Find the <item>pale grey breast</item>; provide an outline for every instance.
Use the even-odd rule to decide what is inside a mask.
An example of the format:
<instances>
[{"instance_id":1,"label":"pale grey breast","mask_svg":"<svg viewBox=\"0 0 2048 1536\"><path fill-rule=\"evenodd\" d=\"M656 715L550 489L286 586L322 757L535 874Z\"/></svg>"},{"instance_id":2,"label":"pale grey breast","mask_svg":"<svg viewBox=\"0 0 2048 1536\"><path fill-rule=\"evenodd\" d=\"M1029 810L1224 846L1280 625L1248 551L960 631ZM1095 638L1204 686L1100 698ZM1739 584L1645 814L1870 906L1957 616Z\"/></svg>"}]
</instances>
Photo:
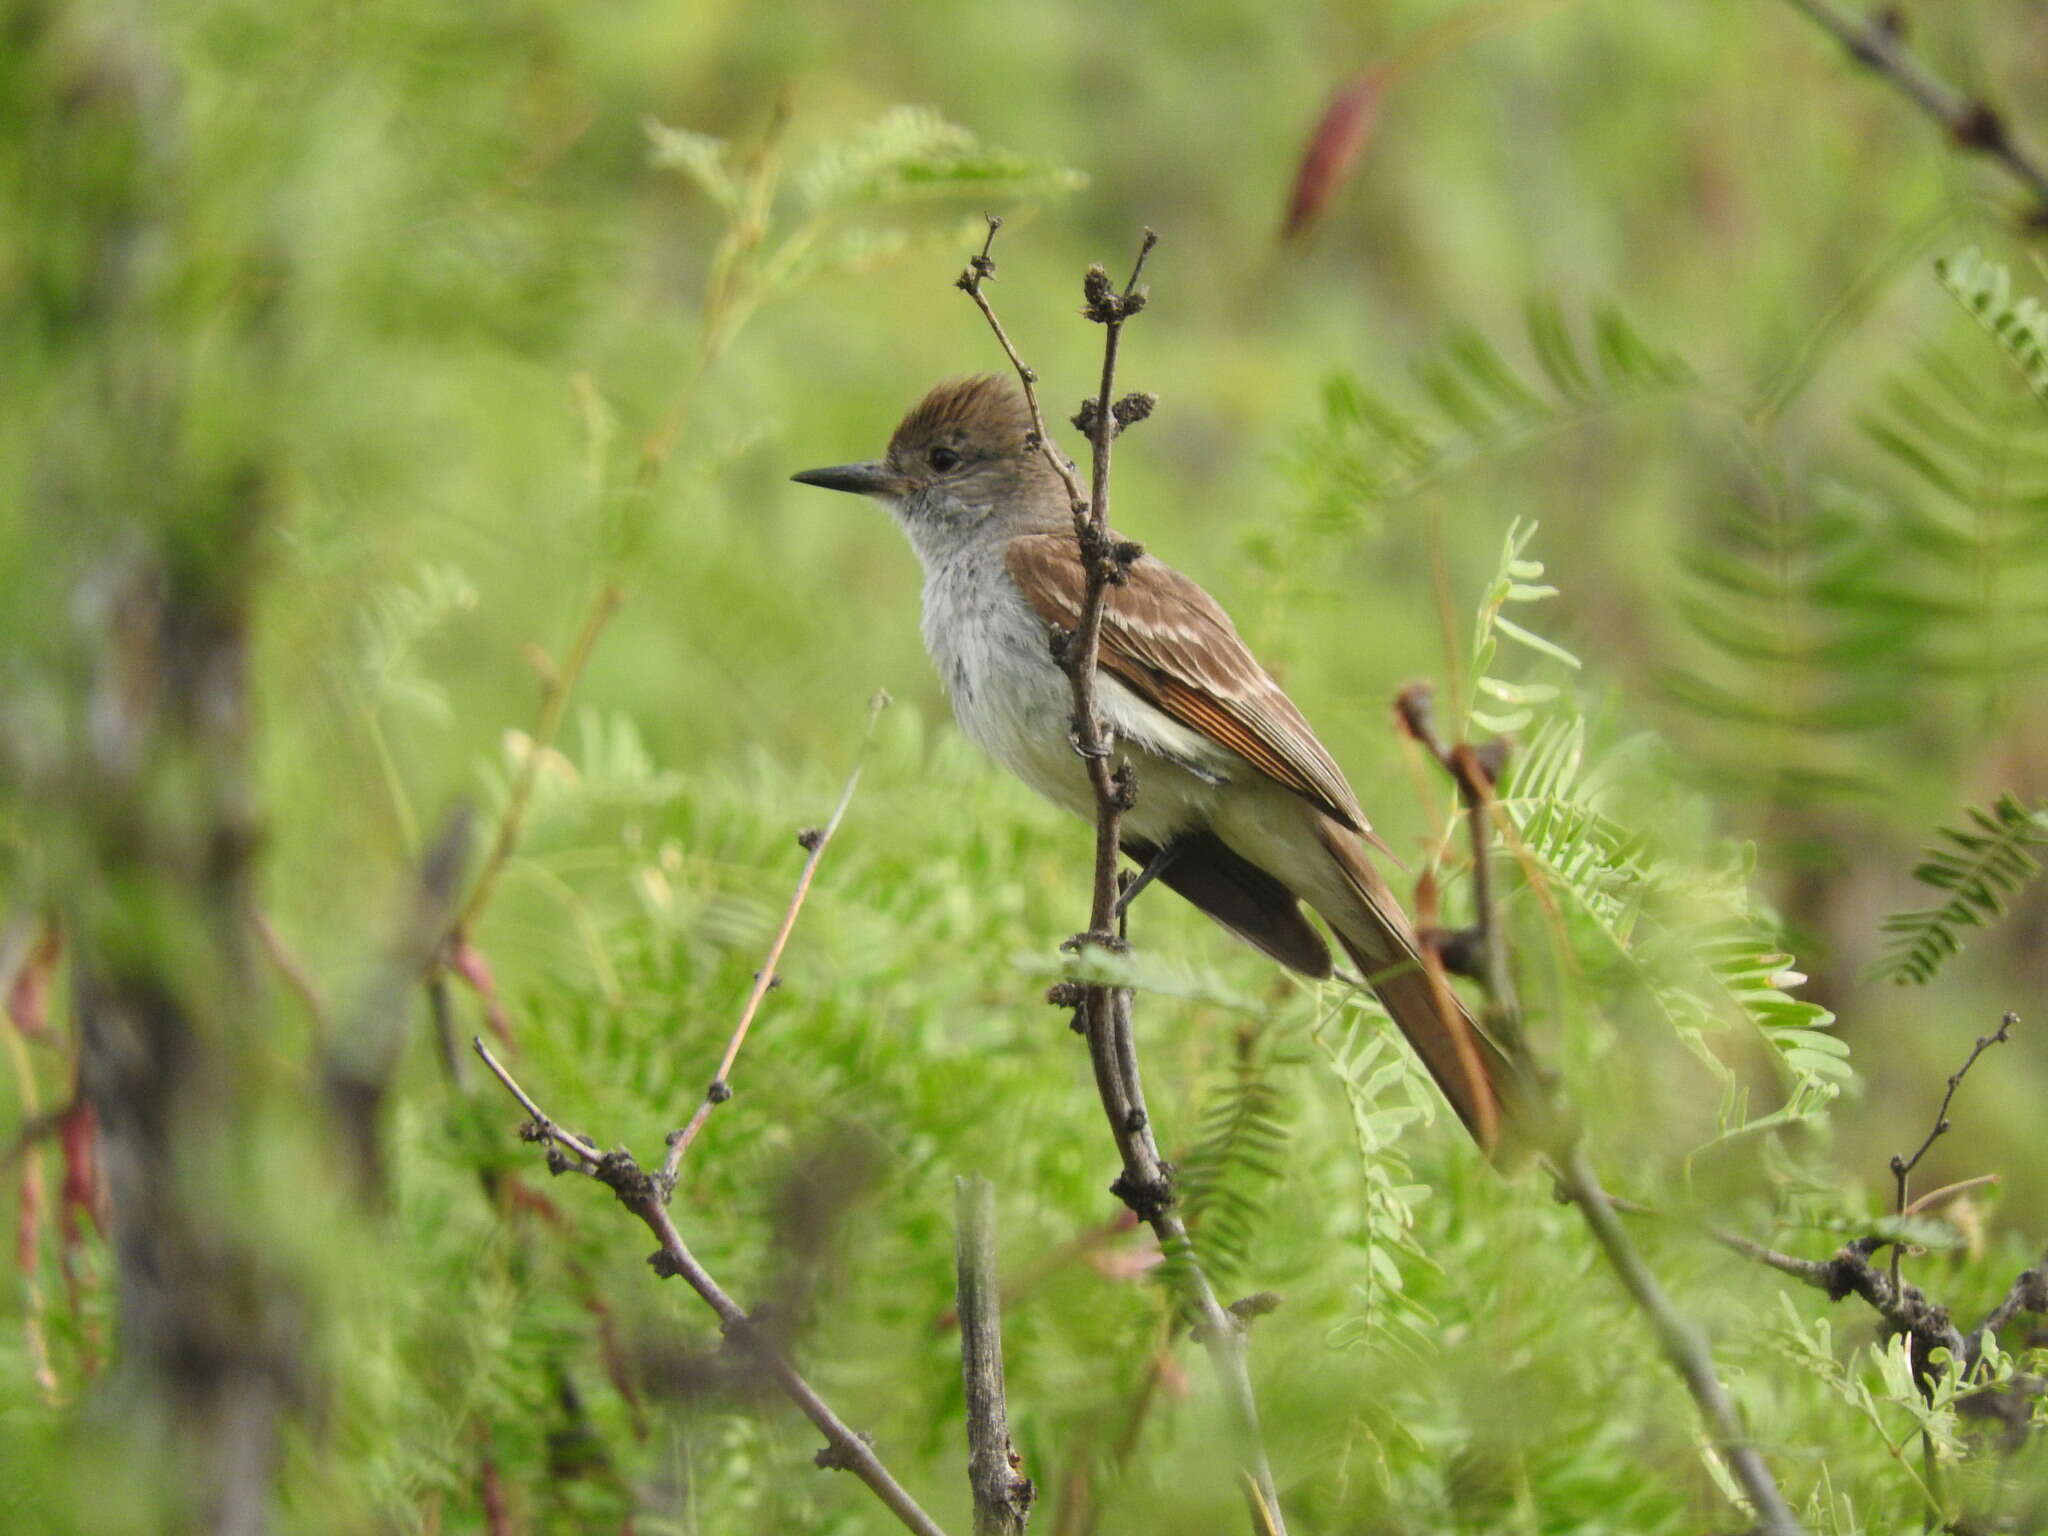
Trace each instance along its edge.
<instances>
[{"instance_id":1,"label":"pale grey breast","mask_svg":"<svg viewBox=\"0 0 2048 1536\"><path fill-rule=\"evenodd\" d=\"M963 732L1039 794L1077 815L1093 816L1093 800L1084 765L1069 740L1073 705L1068 680L1052 657L1049 628L1024 597L1003 565L1000 543L957 549L927 563L922 634ZM1208 805L1217 789L1247 767L1237 756L1173 721L1106 674L1099 677L1099 698L1112 730L1140 756L1138 804L1129 822L1133 835L1155 839L1206 821Z\"/></svg>"}]
</instances>

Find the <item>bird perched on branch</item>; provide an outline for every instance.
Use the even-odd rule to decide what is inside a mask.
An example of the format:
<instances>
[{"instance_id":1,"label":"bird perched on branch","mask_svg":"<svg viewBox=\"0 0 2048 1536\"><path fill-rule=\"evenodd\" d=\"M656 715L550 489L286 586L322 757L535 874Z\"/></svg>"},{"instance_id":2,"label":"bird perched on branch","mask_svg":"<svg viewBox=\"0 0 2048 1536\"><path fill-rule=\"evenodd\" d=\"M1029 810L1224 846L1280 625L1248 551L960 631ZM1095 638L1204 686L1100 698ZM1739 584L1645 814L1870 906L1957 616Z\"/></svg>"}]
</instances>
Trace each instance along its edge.
<instances>
[{"instance_id":1,"label":"bird perched on branch","mask_svg":"<svg viewBox=\"0 0 2048 1536\"><path fill-rule=\"evenodd\" d=\"M1469 1130L1489 1153L1498 1143L1505 1063L1456 998L1419 964L1414 931L1369 856L1370 824L1342 773L1283 690L1252 656L1221 607L1191 579L1141 552L1107 590L1099 653L1098 706L1119 750L1135 763L1138 795L1122 821L1122 850L1155 877L1263 953L1311 978L1331 975L1331 951L1300 905L1317 911L1388 1010ZM939 385L900 422L883 459L800 472L796 482L868 496L886 505L906 532L925 569L922 633L964 733L1037 792L1086 819L1096 814L1091 780L1073 742L1071 686L1048 641L1078 626L1086 589L1067 488L1034 439L1030 408L1011 381L985 375Z\"/></svg>"}]
</instances>

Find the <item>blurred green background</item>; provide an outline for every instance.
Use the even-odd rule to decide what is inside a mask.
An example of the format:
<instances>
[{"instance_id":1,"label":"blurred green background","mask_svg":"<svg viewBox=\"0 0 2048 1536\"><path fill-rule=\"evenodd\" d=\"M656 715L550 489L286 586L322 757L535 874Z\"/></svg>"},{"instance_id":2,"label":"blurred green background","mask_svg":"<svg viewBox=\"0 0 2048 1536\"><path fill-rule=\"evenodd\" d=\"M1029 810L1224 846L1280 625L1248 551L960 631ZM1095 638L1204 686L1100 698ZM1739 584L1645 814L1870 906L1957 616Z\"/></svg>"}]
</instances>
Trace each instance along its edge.
<instances>
[{"instance_id":1,"label":"blurred green background","mask_svg":"<svg viewBox=\"0 0 2048 1536\"><path fill-rule=\"evenodd\" d=\"M263 911L336 1005L360 991L409 869L450 805L498 815L535 732L540 688L608 588L619 596L540 770L528 833L473 938L515 1025L527 1087L568 1122L649 1155L700 1093L801 860L791 835L830 810L877 688L895 697L734 1086L689 1162L677 1216L711 1268L746 1302L793 1287L803 1365L944 1521L967 1523L949 1301L951 1176L980 1169L1000 1185L1016 1433L1049 1530L1194 1531L1239 1520L1214 1391L1184 1346L1125 1466L1111 1452L1165 1332L1164 1292L1125 1273L1132 1236L1047 1264L1112 1213L1110 1157L1079 1046L1037 996L1085 909L1086 839L960 744L918 640L916 562L879 511L787 483L793 470L872 455L929 384L1003 361L953 278L999 211L997 304L1061 418L1093 383L1100 335L1076 316L1083 267L1126 268L1144 225L1161 235L1121 379L1162 402L1117 457L1118 525L1213 590L1311 718L1401 857L1423 864L1444 795L1410 775L1388 709L1401 683L1453 675L1512 519L1560 592L1527 622L1584 661L1575 675L1525 656L1509 672L1565 684L1605 747L1654 730L1659 819L1703 864L1746 857L1861 1080L1794 1141L1852 1212L1888 1209L1886 1158L1924 1135L1945 1076L2006 1008L2026 1022L1967 1092L1916 1188L1993 1172L1923 1282L1974 1314L2048 1234L2037 1002L2048 908L2032 895L1923 989L1872 979L1886 913L1933 903L1910 869L1937 829L2001 794L2044 795L2048 417L1934 276L1933 260L1975 244L2047 289L2018 195L1781 3L1589 0L1325 7L437 3L12 5L1 95L7 158L4 604L11 731L60 735L81 695L92 573L139 528L221 529L185 515L238 463L261 470L253 679ZM1358 1057L1377 1025L1299 988L1165 900L1140 905L1140 943L1189 996L1140 999L1162 1141L1190 1150L1264 1086L1275 1169L1246 1174L1232 1284L1289 1296L1253 1337L1282 1491L1304 1530L1710 1531L1737 1524L1693 1452L1690 1410L1566 1214L1486 1176L1443 1116L1384 1146ZM811 1471L808 1431L756 1387L720 1388L708 1315L644 1274L632 1225L592 1188L546 1185L547 1214L478 1192L477 1163L535 1181L506 1104L449 1094L424 1033L407 1053L392 1114L395 1208L363 1229L310 1200L281 1244L326 1342L288 1444L278 1525L310 1530L874 1531L887 1519L855 1484ZM1919 1528L1886 1446L1764 1339L1780 1285L1677 1233L1646 1238L1677 1291L1713 1325L1796 1501L1826 1530ZM153 1529L153 1495L106 1474L92 1382L112 1313L108 1254L44 1236L20 1298L55 1350L52 1391L39 1390L19 1328L0 1347L8 1432L40 1529ZM1606 1146L1663 1171L1721 1089L1622 1004L1597 1028L1559 1008L1544 1024ZM1905 6L1925 58L2047 140L2048 9L2031 0ZM1294 171L1332 90L1378 71L1369 142L1304 238L1279 238ZM1701 1185L1764 1234L1787 1173L1763 1152ZM10 797L16 916L49 900L37 813ZM141 377L178 402L161 437L94 370ZM62 1031L23 1054L45 1105L66 1097ZM305 1016L280 990L265 1049L303 1059ZM1779 1244L1824 1257L1839 1236L1779 1228ZM1525 383L1475 397L1491 357Z\"/></svg>"}]
</instances>

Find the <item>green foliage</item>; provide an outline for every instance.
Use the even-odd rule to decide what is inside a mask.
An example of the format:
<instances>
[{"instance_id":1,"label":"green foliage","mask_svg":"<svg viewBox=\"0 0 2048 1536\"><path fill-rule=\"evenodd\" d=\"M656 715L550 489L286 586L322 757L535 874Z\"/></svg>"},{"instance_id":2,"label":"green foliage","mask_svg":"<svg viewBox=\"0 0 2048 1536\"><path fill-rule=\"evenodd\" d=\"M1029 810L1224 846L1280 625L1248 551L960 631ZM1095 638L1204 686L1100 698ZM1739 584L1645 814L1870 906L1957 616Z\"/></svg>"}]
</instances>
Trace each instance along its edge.
<instances>
[{"instance_id":1,"label":"green foliage","mask_svg":"<svg viewBox=\"0 0 2048 1536\"><path fill-rule=\"evenodd\" d=\"M1577 339L1556 303L1538 299L1524 311L1526 342L1537 377L1518 367L1477 329L1461 327L1436 351L1413 364L1414 380L1431 410L1410 410L1353 375L1335 375L1324 384L1322 421L1296 455L1303 477L1312 487L1311 520L1348 527L1365 505L1403 501L1461 469L1633 404L1689 392L1699 380L1681 357L1646 340L1620 309L1608 305L1593 312L1590 342Z\"/></svg>"},{"instance_id":2,"label":"green foliage","mask_svg":"<svg viewBox=\"0 0 2048 1536\"><path fill-rule=\"evenodd\" d=\"M1525 728L1535 717L1535 707L1553 702L1560 696L1557 685L1539 682L1511 682L1491 674L1501 639L1506 639L1527 652L1578 671L1581 661L1559 645L1504 615L1508 604L1531 605L1556 596L1557 588L1540 584L1545 566L1524 553L1539 525L1512 520L1503 541L1499 567L1481 599L1475 621L1470 667L1472 691L1460 715L1487 732L1506 735ZM1483 709L1476 701L1486 699Z\"/></svg>"},{"instance_id":3,"label":"green foliage","mask_svg":"<svg viewBox=\"0 0 2048 1536\"><path fill-rule=\"evenodd\" d=\"M1940 843L1930 846L1913 872L1915 879L1948 897L1934 906L1896 912L1884 918L1885 952L1874 968L1875 974L1902 984L1926 984L1961 947L1960 930L1987 927L2004 913L2011 898L2040 876L2041 864L2028 850L2048 842L2048 810L2030 808L2008 793L1987 809L1966 807L1969 826L1938 828Z\"/></svg>"},{"instance_id":4,"label":"green foliage","mask_svg":"<svg viewBox=\"0 0 2048 1536\"><path fill-rule=\"evenodd\" d=\"M2048 402L2048 311L2031 295L2013 299L2011 275L2006 265L1986 258L1976 246L1935 262L1935 272L1943 288L1988 332L2037 397Z\"/></svg>"},{"instance_id":5,"label":"green foliage","mask_svg":"<svg viewBox=\"0 0 2048 1536\"><path fill-rule=\"evenodd\" d=\"M477 605L477 592L461 572L449 566L427 564L419 568L412 582L394 585L370 596L359 611L356 659L360 685L372 709L391 704L434 724L447 724L452 716L446 692L420 663L417 652L425 639Z\"/></svg>"},{"instance_id":6,"label":"green foliage","mask_svg":"<svg viewBox=\"0 0 2048 1536\"><path fill-rule=\"evenodd\" d=\"M970 227L954 221L918 228L895 216L915 204L973 199L985 209L1025 199L1061 196L1085 185L1084 175L1056 163L983 146L972 133L924 107L895 107L864 129L822 144L795 174L798 211L779 221L777 200L782 174L779 121L766 143L748 152L718 138L648 119L645 125L654 165L677 172L725 213L729 228L713 263L706 346L714 356L730 343L732 329L758 304L799 283L830 276L862 273L904 253L918 242L964 244Z\"/></svg>"},{"instance_id":7,"label":"green foliage","mask_svg":"<svg viewBox=\"0 0 2048 1536\"><path fill-rule=\"evenodd\" d=\"M1511 756L1499 800L1516 829L1509 850L1546 911L1571 918L1557 934L1583 969L1622 981L1609 1005L1645 1001L1719 1081L1719 1107L1711 1145L1778 1125L1815 1119L1851 1077L1847 1044L1829 1032L1834 1014L1788 992L1805 979L1782 948L1778 926L1750 891L1748 862L1737 849L1687 849L1651 821L1632 821L1627 782L1632 773L1667 771L1668 757L1649 737L1639 737L1600 762L1590 761L1588 720L1575 703L1554 687L1533 696L1526 684L1515 695L1519 702L1543 705L1545 720L1525 749ZM1500 571L1480 603L1478 670L1491 662L1490 636L1504 625L1498 611L1504 596L1523 590L1531 599L1555 596L1555 589L1522 587L1544 569L1525 555L1530 533L1511 528ZM1713 1042L1733 1026L1744 1026L1769 1048L1784 1077L1785 1097L1769 1113L1753 1114L1747 1076ZM1574 657L1516 625L1504 632L1541 656L1577 665ZM1524 726L1536 717L1531 709L1514 722ZM1668 790L1649 802L1668 804Z\"/></svg>"},{"instance_id":8,"label":"green foliage","mask_svg":"<svg viewBox=\"0 0 2048 1536\"><path fill-rule=\"evenodd\" d=\"M935 197L971 196L1009 199L1069 193L1087 185L1085 175L1052 162L982 146L973 134L925 107L896 107L863 132L824 147L797 178L799 192L813 212L846 207L885 206Z\"/></svg>"},{"instance_id":9,"label":"green foliage","mask_svg":"<svg viewBox=\"0 0 2048 1536\"><path fill-rule=\"evenodd\" d=\"M1878 792L1879 782L1868 766L1872 734L1898 724L1908 709L1899 681L1913 633L1898 595L1882 591L1875 574L1888 564L1871 500L1843 486L1824 482L1801 491L1772 476L1740 495L1723 498L1701 532L1683 547L1675 607L1695 643L1696 656L1659 670L1661 693L1707 726L1700 766L1731 794L1809 804Z\"/></svg>"},{"instance_id":10,"label":"green foliage","mask_svg":"<svg viewBox=\"0 0 2048 1536\"><path fill-rule=\"evenodd\" d=\"M1983 682L1996 689L2048 665L2048 605L2039 596L2048 571L2048 422L2034 402L2011 388L2003 371L1987 377L1970 362L1935 348L1922 354L1914 368L1885 381L1880 403L1861 420L1866 437L1884 452L1900 483L1880 547L1883 564L1862 599L1891 626L1892 644L1872 658L1890 674L1935 682Z\"/></svg>"},{"instance_id":11,"label":"green foliage","mask_svg":"<svg viewBox=\"0 0 2048 1536\"><path fill-rule=\"evenodd\" d=\"M1196 1119L1191 1147L1179 1163L1179 1178L1190 1235L1196 1254L1214 1285L1227 1292L1235 1287L1254 1258L1256 1239L1268 1205L1269 1186L1284 1177L1289 1148L1286 1120L1287 1101L1273 1078L1273 1064L1256 1026L1239 1028L1229 1075L1210 1090Z\"/></svg>"},{"instance_id":12,"label":"green foliage","mask_svg":"<svg viewBox=\"0 0 2048 1536\"><path fill-rule=\"evenodd\" d=\"M1357 1158L1360 1217L1352 1238L1366 1259L1346 1321L1331 1334L1331 1343L1341 1347L1407 1350L1419 1359L1429 1354L1435 1318L1414 1299L1403 1272L1442 1270L1418 1242L1416 1207L1431 1194L1428 1185L1416 1182L1410 1162L1400 1149L1403 1131L1435 1121L1431 1086L1379 1011L1348 990L1318 998L1310 1038L1343 1093Z\"/></svg>"}]
</instances>

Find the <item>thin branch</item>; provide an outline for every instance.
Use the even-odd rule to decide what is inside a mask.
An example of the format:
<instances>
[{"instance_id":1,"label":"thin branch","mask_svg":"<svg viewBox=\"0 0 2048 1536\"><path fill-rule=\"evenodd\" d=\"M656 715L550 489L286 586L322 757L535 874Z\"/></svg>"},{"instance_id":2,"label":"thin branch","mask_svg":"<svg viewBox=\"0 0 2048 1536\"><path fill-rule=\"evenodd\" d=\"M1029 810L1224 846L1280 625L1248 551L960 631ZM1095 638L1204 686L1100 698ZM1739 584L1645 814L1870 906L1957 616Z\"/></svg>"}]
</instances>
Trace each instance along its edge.
<instances>
[{"instance_id":1,"label":"thin branch","mask_svg":"<svg viewBox=\"0 0 2048 1536\"><path fill-rule=\"evenodd\" d=\"M1884 1240L1864 1237L1843 1246L1828 1260L1811 1260L1780 1252L1735 1233L1709 1228L1709 1236L1732 1251L1819 1290L1836 1302L1854 1294L1865 1301L1882 1318L1887 1331L1908 1336L1916 1362L1924 1362L1932 1348L1946 1349L1959 1362L1975 1359L1966 1338L1954 1325L1946 1308L1930 1302L1914 1285L1899 1283L1868 1260Z\"/></svg>"},{"instance_id":2,"label":"thin branch","mask_svg":"<svg viewBox=\"0 0 2048 1536\"><path fill-rule=\"evenodd\" d=\"M1763 1533L1801 1533L1804 1529L1791 1512L1746 1431L1714 1368L1709 1340L1670 1301L1627 1234L1593 1172L1579 1139L1560 1150L1559 1173L1561 1186L1580 1211L1612 1269L1653 1328L1666 1355L1685 1382L1720 1451L1749 1498Z\"/></svg>"},{"instance_id":3,"label":"thin branch","mask_svg":"<svg viewBox=\"0 0 2048 1536\"><path fill-rule=\"evenodd\" d=\"M2048 1254L2041 1262L2018 1276L2007 1294L1965 1340L1967 1362L1973 1366L1981 1356L1984 1341L2009 1324L2024 1311L2048 1315Z\"/></svg>"},{"instance_id":4,"label":"thin branch","mask_svg":"<svg viewBox=\"0 0 2048 1536\"><path fill-rule=\"evenodd\" d=\"M983 1177L973 1176L956 1179L956 1304L960 1327L971 1486L976 1536L1023 1536L1036 1493L1010 1440L1002 1354L993 1185Z\"/></svg>"},{"instance_id":5,"label":"thin branch","mask_svg":"<svg viewBox=\"0 0 2048 1536\"><path fill-rule=\"evenodd\" d=\"M1036 393L1037 375L1023 362L983 291L996 272L991 245L1001 222L991 216L985 246L956 281L985 317L1022 383L1035 439L1068 491L1085 590L1078 622L1056 651L1070 684L1073 712L1070 740L1085 763L1096 806L1090 927L1067 946L1125 947L1115 931L1121 820L1139 788L1128 764L1111 769L1112 739L1098 708L1096 690L1100 630L1109 587L1123 583L1126 567L1143 553L1138 545L1114 539L1108 525L1110 444L1119 431L1150 413L1151 396L1115 397L1115 373L1122 327L1146 306L1141 273L1158 237L1146 229L1128 282L1119 290L1102 267L1091 267L1083 282L1084 315L1105 329L1104 359L1097 394L1085 403L1074 424L1091 437L1093 495L1083 496L1076 471L1050 443ZM1076 1009L1076 1026L1086 1039L1097 1088L1123 1167L1111 1190L1152 1227L1172 1266L1195 1331L1207 1348L1237 1435L1248 1508L1259 1536L1285 1536L1286 1526L1262 1440L1241 1325L1217 1299L1177 1212L1170 1168L1158 1151L1139 1078L1129 989L1093 984L1060 984L1048 993L1050 1001Z\"/></svg>"},{"instance_id":6,"label":"thin branch","mask_svg":"<svg viewBox=\"0 0 2048 1536\"><path fill-rule=\"evenodd\" d=\"M739 1343L763 1365L782 1390L824 1435L828 1445L814 1458L820 1467L850 1471L875 1493L905 1527L919 1536L945 1536L943 1531L895 1480L864 1437L843 1423L768 1336L716 1282L688 1249L668 1212L660 1183L623 1150L602 1154L591 1141L565 1129L547 1115L478 1037L472 1038L472 1047L486 1066L531 1118L522 1135L551 1145L550 1166L561 1167L565 1158L613 1190L620 1202L654 1232L660 1248L648 1261L660 1278L681 1277L717 1315L726 1337Z\"/></svg>"},{"instance_id":7,"label":"thin branch","mask_svg":"<svg viewBox=\"0 0 2048 1536\"><path fill-rule=\"evenodd\" d=\"M2048 225L2048 166L2013 138L2002 114L1983 99L1970 96L1936 75L1906 46L1897 12L1881 7L1862 20L1847 15L1826 0L1786 0L1789 4L1834 37L1854 60L1880 76L1937 122L1957 148L1987 156L2028 189L2035 204L2029 222L2036 226Z\"/></svg>"},{"instance_id":8,"label":"thin branch","mask_svg":"<svg viewBox=\"0 0 2048 1536\"><path fill-rule=\"evenodd\" d=\"M822 827L805 829L797 838L808 854L781 923L762 964L706 1094L685 1127L669 1134L667 1155L659 1175L666 1188L673 1189L684 1154L715 1107L732 1097L728 1079L759 1007L778 980L777 966L805 901L816 870L826 848L837 831L853 799L880 714L891 701L886 691L878 691L870 701L867 723L855 756L855 761L831 815Z\"/></svg>"},{"instance_id":9,"label":"thin branch","mask_svg":"<svg viewBox=\"0 0 2048 1536\"><path fill-rule=\"evenodd\" d=\"M1497 805L1492 792L1501 767L1502 745L1446 744L1435 728L1429 688L1415 684L1401 693L1396 708L1404 728L1435 757L1460 790L1472 831L1472 861L1476 923L1471 936L1479 954L1477 970L1488 991L1487 1022L1524 1087L1518 1116L1551 1160L1561 1194L1578 1209L1616 1277L1650 1325L1665 1356L1684 1381L1714 1442L1747 1496L1762 1536L1806 1536L1745 1429L1715 1367L1709 1340L1669 1299L1624 1228L1613 1200L1599 1184L1575 1122L1536 1063L1521 1029L1506 938L1501 926L1491 874L1491 832Z\"/></svg>"},{"instance_id":10,"label":"thin branch","mask_svg":"<svg viewBox=\"0 0 2048 1536\"><path fill-rule=\"evenodd\" d=\"M2014 1012L2006 1012L1994 1034L1978 1037L1964 1062L1947 1080L1946 1089L1932 1127L1923 1141L1910 1158L1894 1155L1888 1164L1896 1182L1895 1212L1902 1217L1909 1212L1908 1182L1910 1175L1937 1140L1951 1128L1948 1112L1961 1083L1981 1056L1991 1047L2009 1041L2011 1029L2020 1021ZM1891 1278L1895 1290L1899 1284L1903 1243L1894 1243L1891 1262Z\"/></svg>"},{"instance_id":11,"label":"thin branch","mask_svg":"<svg viewBox=\"0 0 2048 1536\"><path fill-rule=\"evenodd\" d=\"M1914 1198L1901 1214L1909 1216L1932 1212L1970 1191L1999 1183L2000 1175L1994 1173L1975 1176L1946 1185Z\"/></svg>"},{"instance_id":12,"label":"thin branch","mask_svg":"<svg viewBox=\"0 0 2048 1536\"><path fill-rule=\"evenodd\" d=\"M550 1143L571 1154L593 1174L603 1161L603 1155L592 1142L554 1122L524 1090L477 1036L472 1038L472 1048L486 1066L529 1115L530 1120L525 1139Z\"/></svg>"},{"instance_id":13,"label":"thin branch","mask_svg":"<svg viewBox=\"0 0 2048 1536\"><path fill-rule=\"evenodd\" d=\"M1032 423L1032 439L1069 492L1070 509L1078 519L1086 513L1089 504L1073 463L1056 448L1046 427L1036 390L1039 375L1024 363L984 293L983 286L996 273L991 245L1004 220L994 215L985 215L987 230L984 247L957 280L955 285L973 299L1019 378Z\"/></svg>"}]
</instances>

